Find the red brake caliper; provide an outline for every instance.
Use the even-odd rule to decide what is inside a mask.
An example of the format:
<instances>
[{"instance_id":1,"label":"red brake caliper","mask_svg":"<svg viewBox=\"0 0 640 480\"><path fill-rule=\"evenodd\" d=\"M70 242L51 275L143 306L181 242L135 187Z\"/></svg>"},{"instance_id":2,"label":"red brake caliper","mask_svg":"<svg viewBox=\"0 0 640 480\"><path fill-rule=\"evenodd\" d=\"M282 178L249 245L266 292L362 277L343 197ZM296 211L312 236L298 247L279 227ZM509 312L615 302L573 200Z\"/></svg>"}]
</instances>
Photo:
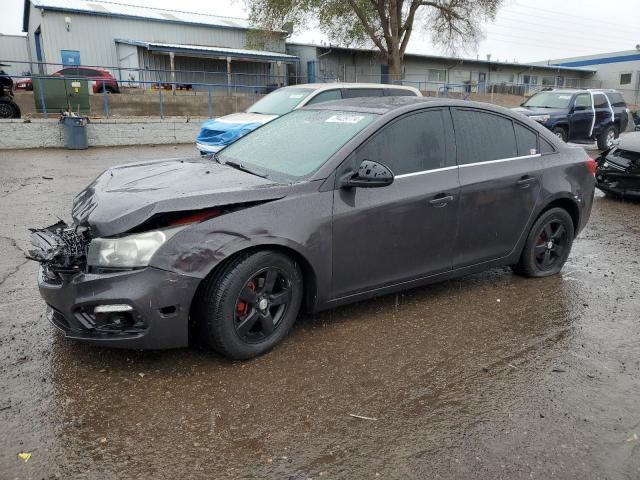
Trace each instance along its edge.
<instances>
[{"instance_id":1,"label":"red brake caliper","mask_svg":"<svg viewBox=\"0 0 640 480\"><path fill-rule=\"evenodd\" d=\"M241 300L238 300L236 307L237 313L242 316L246 315L247 311L248 311L249 305L245 302ZM248 286L251 290L255 291L256 287L254 282L249 282Z\"/></svg>"}]
</instances>

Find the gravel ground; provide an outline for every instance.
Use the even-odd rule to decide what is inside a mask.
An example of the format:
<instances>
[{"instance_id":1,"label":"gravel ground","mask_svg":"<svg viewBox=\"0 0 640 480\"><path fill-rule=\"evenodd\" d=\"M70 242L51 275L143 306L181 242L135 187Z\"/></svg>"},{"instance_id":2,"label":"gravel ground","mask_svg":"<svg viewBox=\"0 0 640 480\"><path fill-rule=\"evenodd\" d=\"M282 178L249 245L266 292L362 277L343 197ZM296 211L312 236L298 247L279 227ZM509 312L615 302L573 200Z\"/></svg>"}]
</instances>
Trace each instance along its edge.
<instances>
[{"instance_id":1,"label":"gravel ground","mask_svg":"<svg viewBox=\"0 0 640 480\"><path fill-rule=\"evenodd\" d=\"M82 153L60 150L0 152L0 478L4 479L315 478L640 479L640 204L613 201L598 194L589 226L575 242L573 252L561 275L539 280L523 279L502 268L301 318L284 344L252 362L233 363L206 351L192 349L158 352L118 351L75 344L62 339L47 322L36 286L37 265L22 258L28 242L27 228L50 225L57 215L67 219L73 196L107 166L139 159L193 154L192 146L94 149ZM18 454L31 453L26 463Z\"/></svg>"}]
</instances>

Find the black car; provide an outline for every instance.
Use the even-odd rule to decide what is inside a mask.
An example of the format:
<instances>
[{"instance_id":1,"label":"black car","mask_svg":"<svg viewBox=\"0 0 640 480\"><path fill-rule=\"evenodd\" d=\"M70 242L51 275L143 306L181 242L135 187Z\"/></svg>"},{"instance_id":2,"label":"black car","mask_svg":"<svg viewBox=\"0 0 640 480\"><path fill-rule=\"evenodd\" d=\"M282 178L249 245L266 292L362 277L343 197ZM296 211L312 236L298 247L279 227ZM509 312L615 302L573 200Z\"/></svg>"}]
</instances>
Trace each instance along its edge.
<instances>
[{"instance_id":1,"label":"black car","mask_svg":"<svg viewBox=\"0 0 640 480\"><path fill-rule=\"evenodd\" d=\"M603 153L598 160L596 174L596 186L608 196L633 199L640 199L640 132L632 132L621 137L618 145Z\"/></svg>"},{"instance_id":2,"label":"black car","mask_svg":"<svg viewBox=\"0 0 640 480\"><path fill-rule=\"evenodd\" d=\"M629 119L629 111L621 94L614 90L584 90L551 89L536 93L520 106L514 110L542 124L550 130L559 138L566 142L590 142L597 141L598 148L602 150L609 148L613 145L613 141L626 129Z\"/></svg>"},{"instance_id":3,"label":"black car","mask_svg":"<svg viewBox=\"0 0 640 480\"><path fill-rule=\"evenodd\" d=\"M74 199L72 225L59 224L33 232L31 257L41 262L39 290L49 309L49 319L69 338L110 346L134 348L163 348L187 346L190 335L229 357L243 360L263 353L281 341L295 321L301 308L315 311L499 266L512 266L516 272L532 278L558 274L569 254L574 238L587 224L593 200L595 163L581 148L571 148L538 124L503 108L472 102L412 97L380 97L321 103L293 111L260 127L211 157L136 163L108 169Z\"/></svg>"}]
</instances>

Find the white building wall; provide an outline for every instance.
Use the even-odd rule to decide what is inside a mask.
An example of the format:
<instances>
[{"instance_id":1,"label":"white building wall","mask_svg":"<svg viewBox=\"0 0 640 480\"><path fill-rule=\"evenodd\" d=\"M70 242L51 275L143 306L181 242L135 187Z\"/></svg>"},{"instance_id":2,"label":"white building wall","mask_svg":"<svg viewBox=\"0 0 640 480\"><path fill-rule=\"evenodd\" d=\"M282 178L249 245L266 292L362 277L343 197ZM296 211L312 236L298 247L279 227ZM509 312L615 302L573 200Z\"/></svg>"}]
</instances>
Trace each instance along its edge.
<instances>
[{"instance_id":1,"label":"white building wall","mask_svg":"<svg viewBox=\"0 0 640 480\"><path fill-rule=\"evenodd\" d=\"M29 33L31 37L39 25L42 32L43 61L57 64L61 63L61 50L76 50L80 52L82 65L108 66L117 67L118 55L115 40L119 38L134 40L166 43L217 46L235 48L247 48L247 30L144 20L130 18L99 16L68 12L41 11L31 6ZM284 38L270 46L276 51L285 52ZM60 67L50 65L48 72L52 72ZM67 31L66 17L70 17L69 31ZM32 55L35 61L35 43Z\"/></svg>"},{"instance_id":2,"label":"white building wall","mask_svg":"<svg viewBox=\"0 0 640 480\"><path fill-rule=\"evenodd\" d=\"M28 61L28 48L27 37L24 35L8 35L0 34L0 63L8 64L8 67L0 67L6 72L11 75L21 75L25 72L29 72L29 65L14 62L24 61Z\"/></svg>"}]
</instances>

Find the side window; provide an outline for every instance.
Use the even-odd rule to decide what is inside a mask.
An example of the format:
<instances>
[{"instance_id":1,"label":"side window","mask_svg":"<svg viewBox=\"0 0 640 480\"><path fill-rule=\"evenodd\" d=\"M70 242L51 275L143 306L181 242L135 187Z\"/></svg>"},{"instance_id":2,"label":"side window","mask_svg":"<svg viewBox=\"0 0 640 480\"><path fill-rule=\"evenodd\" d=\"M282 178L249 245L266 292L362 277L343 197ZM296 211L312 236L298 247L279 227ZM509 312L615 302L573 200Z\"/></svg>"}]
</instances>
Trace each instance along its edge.
<instances>
[{"instance_id":1,"label":"side window","mask_svg":"<svg viewBox=\"0 0 640 480\"><path fill-rule=\"evenodd\" d=\"M594 94L594 106L596 109L603 108L607 108L608 110L609 106L607 100L604 94L599 93L595 93L597 94Z\"/></svg>"},{"instance_id":2,"label":"side window","mask_svg":"<svg viewBox=\"0 0 640 480\"><path fill-rule=\"evenodd\" d=\"M337 89L328 90L321 92L307 102L306 105L310 105L328 101L341 99L342 97L341 91Z\"/></svg>"},{"instance_id":3,"label":"side window","mask_svg":"<svg viewBox=\"0 0 640 480\"><path fill-rule=\"evenodd\" d=\"M513 122L509 119L492 113L472 110L453 109L456 137L456 142L458 149L458 164L465 164L510 158L518 156Z\"/></svg>"},{"instance_id":4,"label":"side window","mask_svg":"<svg viewBox=\"0 0 640 480\"><path fill-rule=\"evenodd\" d=\"M616 92L607 93L610 102L613 107L622 107L622 108L626 107L626 103L624 99L620 93Z\"/></svg>"},{"instance_id":5,"label":"side window","mask_svg":"<svg viewBox=\"0 0 640 480\"><path fill-rule=\"evenodd\" d=\"M376 97L383 96L383 89L367 88L354 88L352 89L345 89L344 98L370 97Z\"/></svg>"},{"instance_id":6,"label":"side window","mask_svg":"<svg viewBox=\"0 0 640 480\"><path fill-rule=\"evenodd\" d=\"M446 161L445 139L446 137L442 110L430 110L407 116L393 122L385 127L356 151L356 165L366 159L380 162L391 168L395 175L400 175L445 167Z\"/></svg>"},{"instance_id":7,"label":"side window","mask_svg":"<svg viewBox=\"0 0 640 480\"><path fill-rule=\"evenodd\" d=\"M550 142L549 142L541 136L539 137L540 147L540 153L543 155L553 153L555 153L555 149L551 144Z\"/></svg>"},{"instance_id":8,"label":"side window","mask_svg":"<svg viewBox=\"0 0 640 480\"><path fill-rule=\"evenodd\" d=\"M591 109L592 105L591 99L591 95L589 94L580 94L576 96L574 106L577 109L582 110Z\"/></svg>"},{"instance_id":9,"label":"side window","mask_svg":"<svg viewBox=\"0 0 640 480\"><path fill-rule=\"evenodd\" d=\"M518 151L518 156L534 155L538 153L537 139L538 135L534 132L516 122L514 122L515 131Z\"/></svg>"},{"instance_id":10,"label":"side window","mask_svg":"<svg viewBox=\"0 0 640 480\"><path fill-rule=\"evenodd\" d=\"M413 91L405 89L393 88L392 90L391 88L386 90L386 95L389 96L416 96L416 93Z\"/></svg>"}]
</instances>

